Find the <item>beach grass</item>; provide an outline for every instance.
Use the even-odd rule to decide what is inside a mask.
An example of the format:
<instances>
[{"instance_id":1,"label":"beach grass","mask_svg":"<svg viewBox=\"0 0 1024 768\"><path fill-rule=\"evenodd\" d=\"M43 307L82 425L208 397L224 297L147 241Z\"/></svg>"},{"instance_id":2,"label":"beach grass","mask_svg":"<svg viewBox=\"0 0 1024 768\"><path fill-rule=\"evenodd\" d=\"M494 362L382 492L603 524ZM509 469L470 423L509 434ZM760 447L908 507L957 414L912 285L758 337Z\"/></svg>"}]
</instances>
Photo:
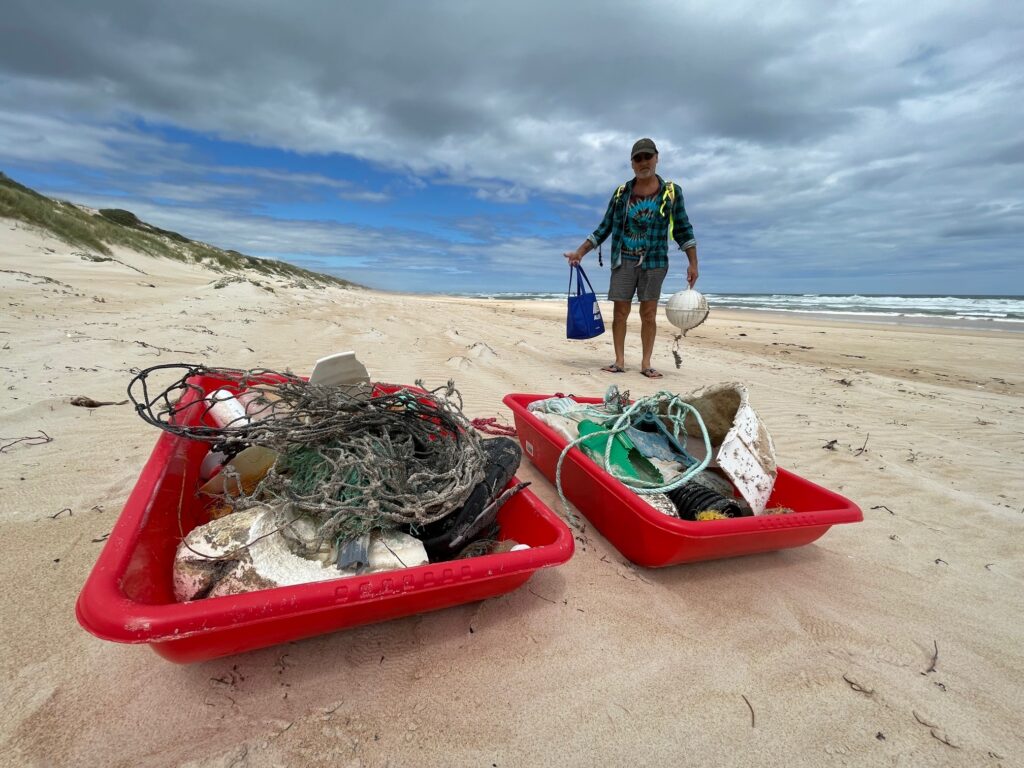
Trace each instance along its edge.
<instances>
[{"instance_id":1,"label":"beach grass","mask_svg":"<svg viewBox=\"0 0 1024 768\"><path fill-rule=\"evenodd\" d=\"M47 231L64 242L98 254L111 255L111 246L119 246L154 256L200 264L215 271L230 273L254 271L264 276L282 278L316 286L362 287L347 280L304 269L281 261L258 258L190 239L179 233L153 226L141 220L130 211L122 209L103 209L94 213L69 202L51 199L17 182L0 171L0 216L19 220Z\"/></svg>"}]
</instances>

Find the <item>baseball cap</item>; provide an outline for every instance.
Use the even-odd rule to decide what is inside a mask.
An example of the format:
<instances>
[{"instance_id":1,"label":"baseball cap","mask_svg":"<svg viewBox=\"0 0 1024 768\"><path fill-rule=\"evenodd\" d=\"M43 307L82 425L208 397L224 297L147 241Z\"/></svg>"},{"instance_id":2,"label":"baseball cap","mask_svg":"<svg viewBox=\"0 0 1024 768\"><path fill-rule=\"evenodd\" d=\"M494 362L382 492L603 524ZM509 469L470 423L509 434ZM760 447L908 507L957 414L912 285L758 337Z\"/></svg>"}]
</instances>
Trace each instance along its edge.
<instances>
[{"instance_id":1,"label":"baseball cap","mask_svg":"<svg viewBox=\"0 0 1024 768\"><path fill-rule=\"evenodd\" d=\"M642 138L634 143L630 155L631 159L639 153L648 152L654 154L658 154L657 148L653 140L649 138Z\"/></svg>"}]
</instances>

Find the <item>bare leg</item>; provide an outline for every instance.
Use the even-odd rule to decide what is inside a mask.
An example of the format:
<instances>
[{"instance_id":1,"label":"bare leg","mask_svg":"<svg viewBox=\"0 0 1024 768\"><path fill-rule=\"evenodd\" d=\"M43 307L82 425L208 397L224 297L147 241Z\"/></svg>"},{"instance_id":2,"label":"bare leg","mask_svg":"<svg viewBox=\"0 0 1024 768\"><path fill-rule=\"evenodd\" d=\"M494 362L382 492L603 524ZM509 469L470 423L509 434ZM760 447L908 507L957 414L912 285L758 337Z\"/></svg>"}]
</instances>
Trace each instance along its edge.
<instances>
[{"instance_id":1,"label":"bare leg","mask_svg":"<svg viewBox=\"0 0 1024 768\"><path fill-rule=\"evenodd\" d=\"M657 331L657 321L658 300L640 301L642 354L641 371L652 367L651 358Z\"/></svg>"},{"instance_id":2,"label":"bare leg","mask_svg":"<svg viewBox=\"0 0 1024 768\"><path fill-rule=\"evenodd\" d=\"M624 355L624 350L627 325L627 319L631 310L631 301L613 301L614 312L613 316L612 331L615 355L615 364L622 368L625 368Z\"/></svg>"}]
</instances>

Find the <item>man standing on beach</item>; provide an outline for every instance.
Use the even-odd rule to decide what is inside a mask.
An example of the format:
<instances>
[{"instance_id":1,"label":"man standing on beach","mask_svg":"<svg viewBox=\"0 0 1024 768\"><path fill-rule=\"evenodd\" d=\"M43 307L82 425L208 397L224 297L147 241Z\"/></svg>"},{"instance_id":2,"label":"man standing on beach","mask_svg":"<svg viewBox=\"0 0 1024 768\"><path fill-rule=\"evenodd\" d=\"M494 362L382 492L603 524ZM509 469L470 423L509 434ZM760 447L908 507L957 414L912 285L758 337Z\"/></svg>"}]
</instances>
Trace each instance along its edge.
<instances>
[{"instance_id":1,"label":"man standing on beach","mask_svg":"<svg viewBox=\"0 0 1024 768\"><path fill-rule=\"evenodd\" d=\"M631 161L635 177L618 188L610 200L605 216L597 229L574 251L563 254L571 264L580 262L584 255L600 245L611 235L611 275L608 296L614 307L612 331L616 361L601 370L619 374L625 370L624 352L627 320L635 294L640 303L642 353L641 373L648 378L661 378L662 374L652 367L651 360L656 334L657 307L668 266L668 240L673 239L688 257L687 283L692 288L698 277L696 242L685 210L682 192L678 185L664 180L655 173L659 153L652 138L642 138L632 146Z\"/></svg>"}]
</instances>

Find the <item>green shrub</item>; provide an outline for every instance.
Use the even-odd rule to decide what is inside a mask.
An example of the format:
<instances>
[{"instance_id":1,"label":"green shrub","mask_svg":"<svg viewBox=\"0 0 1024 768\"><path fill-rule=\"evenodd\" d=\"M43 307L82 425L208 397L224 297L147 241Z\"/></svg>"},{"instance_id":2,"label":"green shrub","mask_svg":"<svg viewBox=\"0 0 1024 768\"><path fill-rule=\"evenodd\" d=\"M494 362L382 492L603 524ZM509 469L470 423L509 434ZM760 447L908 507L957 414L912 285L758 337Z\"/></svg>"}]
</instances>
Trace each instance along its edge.
<instances>
[{"instance_id":1,"label":"green shrub","mask_svg":"<svg viewBox=\"0 0 1024 768\"><path fill-rule=\"evenodd\" d=\"M138 228L142 223L132 212L121 209L99 209L98 214L108 220L120 225L129 227Z\"/></svg>"}]
</instances>

